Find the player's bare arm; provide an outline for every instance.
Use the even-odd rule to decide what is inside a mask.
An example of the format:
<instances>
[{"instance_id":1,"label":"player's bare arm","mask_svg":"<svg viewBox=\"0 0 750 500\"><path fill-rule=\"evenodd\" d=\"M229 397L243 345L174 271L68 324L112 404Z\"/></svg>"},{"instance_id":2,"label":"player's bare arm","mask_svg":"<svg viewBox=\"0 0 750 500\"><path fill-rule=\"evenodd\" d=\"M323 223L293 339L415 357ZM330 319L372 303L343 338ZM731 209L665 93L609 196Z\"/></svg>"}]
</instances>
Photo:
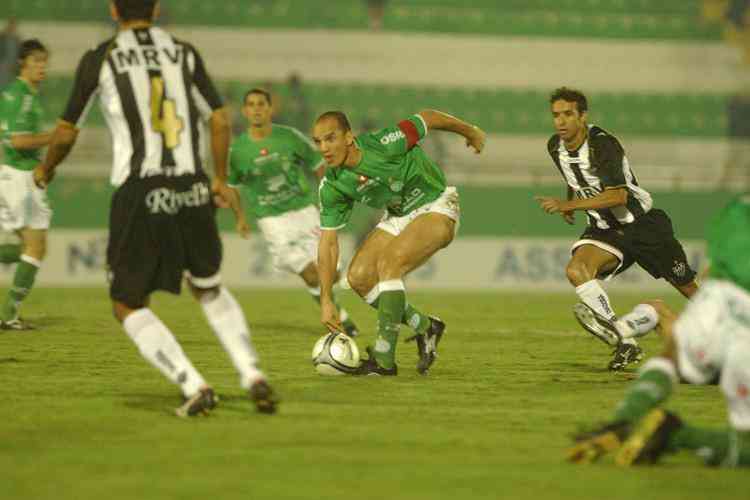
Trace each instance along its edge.
<instances>
[{"instance_id":1,"label":"player's bare arm","mask_svg":"<svg viewBox=\"0 0 750 500\"><path fill-rule=\"evenodd\" d=\"M43 163L35 167L33 175L35 184L40 188L45 189L54 176L54 172L56 168L68 155L74 146L78 135L79 130L72 124L63 120L59 120L57 126L54 131Z\"/></svg>"},{"instance_id":2,"label":"player's bare arm","mask_svg":"<svg viewBox=\"0 0 750 500\"><path fill-rule=\"evenodd\" d=\"M594 197L584 199L562 200L553 197L535 196L542 209L549 214L571 212L577 210L589 210L604 209L627 204L628 191L624 188L608 188Z\"/></svg>"},{"instance_id":3,"label":"player's bare arm","mask_svg":"<svg viewBox=\"0 0 750 500\"><path fill-rule=\"evenodd\" d=\"M328 230L324 229L321 232L318 255L318 272L321 294L321 322L331 331L343 332L344 331L340 321L339 315L333 300L333 285L337 273L336 268L339 256L339 244L336 230Z\"/></svg>"},{"instance_id":4,"label":"player's bare arm","mask_svg":"<svg viewBox=\"0 0 750 500\"><path fill-rule=\"evenodd\" d=\"M417 115L421 116L429 130L440 130L449 131L463 136L466 140L467 147L473 148L477 154L481 153L484 147L486 140L486 133L479 127L466 122L446 113L435 110L429 109L420 111Z\"/></svg>"},{"instance_id":5,"label":"player's bare arm","mask_svg":"<svg viewBox=\"0 0 750 500\"><path fill-rule=\"evenodd\" d=\"M19 150L35 150L49 145L54 131L45 132L36 134L15 134L11 136L10 141L12 148Z\"/></svg>"},{"instance_id":6,"label":"player's bare arm","mask_svg":"<svg viewBox=\"0 0 750 500\"><path fill-rule=\"evenodd\" d=\"M232 200L229 201L224 208L228 207L232 210L235 216L236 223L235 228L242 238L249 239L251 230L243 208L241 196L237 189L230 187L231 196Z\"/></svg>"}]
</instances>

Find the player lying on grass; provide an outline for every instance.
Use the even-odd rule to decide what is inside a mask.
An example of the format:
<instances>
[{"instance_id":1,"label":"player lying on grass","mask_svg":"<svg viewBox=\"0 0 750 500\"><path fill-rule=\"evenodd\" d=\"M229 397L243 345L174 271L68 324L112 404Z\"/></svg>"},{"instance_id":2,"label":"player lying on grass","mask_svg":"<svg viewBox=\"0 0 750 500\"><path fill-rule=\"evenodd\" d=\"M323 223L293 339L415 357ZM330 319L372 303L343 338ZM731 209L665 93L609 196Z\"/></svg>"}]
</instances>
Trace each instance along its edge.
<instances>
[{"instance_id":1,"label":"player lying on grass","mask_svg":"<svg viewBox=\"0 0 750 500\"><path fill-rule=\"evenodd\" d=\"M616 452L615 461L621 465L655 463L666 453L689 449L703 458L708 465L732 467L750 465L750 257L750 195L744 195L722 210L709 229L708 248L711 261L710 277L678 317L659 300L640 305L617 325L600 320L613 334L639 335L657 326L664 339L664 351L661 356L652 358L645 363L638 378L616 410L612 422L577 437L577 444L568 451L568 460L577 463L588 463L598 459L607 452ZM717 380L726 399L730 425L728 429L704 429L691 426L675 415L658 407L669 397L680 378L692 384L706 384Z\"/></svg>"},{"instance_id":2,"label":"player lying on grass","mask_svg":"<svg viewBox=\"0 0 750 500\"><path fill-rule=\"evenodd\" d=\"M255 88L248 91L244 98L242 112L248 122L248 130L233 140L230 157L229 185L243 194L234 205L237 209L237 229L243 237L249 237L250 228L242 208L241 198L245 198L249 211L255 216L259 228L267 243L276 268L300 276L315 301L320 304L320 286L317 267L317 254L320 235L320 216L305 175L305 169L315 172L320 179L326 169L322 158L312 142L297 129L272 123L272 95L266 90ZM357 336L357 327L345 309L337 305L341 321L348 336Z\"/></svg>"},{"instance_id":3,"label":"player lying on grass","mask_svg":"<svg viewBox=\"0 0 750 500\"><path fill-rule=\"evenodd\" d=\"M675 236L670 219L664 211L654 208L651 196L638 182L621 145L615 136L597 126L588 124L588 102L584 94L576 90L563 87L554 91L549 100L555 131L547 145L549 154L567 185L567 200L548 197L536 197L544 211L550 214L559 213L567 223L574 224L574 211L586 212L588 226L572 248L566 274L582 303L574 307L575 316L586 330L615 349L609 370L619 370L642 359L642 351L633 337L619 342L593 319L594 314L613 320L615 315L608 296L599 281L608 279L637 263L655 278L664 278L686 297L692 296L697 289L693 271L688 264L683 248Z\"/></svg>"},{"instance_id":4,"label":"player lying on grass","mask_svg":"<svg viewBox=\"0 0 750 500\"><path fill-rule=\"evenodd\" d=\"M445 329L445 324L437 318L425 315L407 302L403 277L426 262L434 254L452 242L459 224L459 198L456 189L448 186L442 171L417 144L431 129L451 131L464 137L468 146L481 153L487 136L481 129L442 112L427 109L394 126L355 137L345 113L337 111L326 112L315 121L313 138L329 167L320 185L321 228L322 232L318 254L318 264L321 286L321 321L331 330L342 331L332 293L339 253L337 232L348 224L355 202L386 209L384 217L359 248L350 264L347 277L349 284L367 303L378 310L378 332L374 349L367 348L371 358L362 362L359 374L396 375L395 350L401 323L407 324L414 330L419 352L418 373L426 374L437 355L437 345Z\"/></svg>"}]
</instances>

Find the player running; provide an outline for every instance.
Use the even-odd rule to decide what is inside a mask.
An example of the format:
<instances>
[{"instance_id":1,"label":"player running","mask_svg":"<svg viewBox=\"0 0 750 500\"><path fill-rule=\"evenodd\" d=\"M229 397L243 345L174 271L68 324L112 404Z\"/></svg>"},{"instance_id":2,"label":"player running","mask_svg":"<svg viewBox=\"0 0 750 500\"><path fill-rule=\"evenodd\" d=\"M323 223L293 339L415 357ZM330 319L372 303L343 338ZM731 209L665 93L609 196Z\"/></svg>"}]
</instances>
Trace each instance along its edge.
<instances>
[{"instance_id":1,"label":"player running","mask_svg":"<svg viewBox=\"0 0 750 500\"><path fill-rule=\"evenodd\" d=\"M585 211L589 225L571 250L572 256L566 268L566 274L582 303L574 306L574 315L585 329L610 346L616 346L608 369L616 371L641 360L644 354L634 338L625 339L621 342L596 320L597 315L612 322L616 317L608 296L598 279L606 280L624 271L636 262L655 278L664 278L686 297L690 297L698 290L694 272L690 267L681 244L675 237L671 221L664 211L653 208L652 196L640 186L629 164L623 148L615 137L599 127L587 123L587 98L579 91L563 87L554 91L550 98L551 111L556 132L548 141L548 151L568 187L568 200L539 196L535 197L548 214L559 213L568 224L574 224L574 211Z\"/></svg>"},{"instance_id":2,"label":"player running","mask_svg":"<svg viewBox=\"0 0 750 500\"><path fill-rule=\"evenodd\" d=\"M18 57L20 71L17 79L2 91L0 106L0 137L3 143L5 163L0 166L0 228L5 231L14 232L20 237L21 243L0 245L0 264L17 264L11 287L0 311L0 330L28 330L33 328L19 317L19 305L31 292L37 274L46 253L47 232L49 228L52 214L45 191L38 189L33 182L33 168L41 161L41 149L49 144L52 132L42 132L43 112L38 95L39 87L46 77L49 52L37 38L21 42Z\"/></svg>"},{"instance_id":3,"label":"player running","mask_svg":"<svg viewBox=\"0 0 750 500\"><path fill-rule=\"evenodd\" d=\"M641 335L658 325L665 342L664 354L645 363L637 380L617 408L612 422L578 437L578 442L568 453L568 460L578 463L588 463L596 460L606 453L617 450L616 462L621 465L655 463L666 453L684 449L694 451L710 465L733 467L750 465L750 258L750 193L736 199L721 211L709 227L708 252L711 264L710 277L678 318L660 301L641 304L629 315L626 324L609 326L614 334ZM706 384L717 380L727 401L730 429L708 430L688 425L675 415L657 407L667 400L680 378L694 384Z\"/></svg>"},{"instance_id":4,"label":"player running","mask_svg":"<svg viewBox=\"0 0 750 500\"><path fill-rule=\"evenodd\" d=\"M320 305L320 285L317 267L317 254L320 235L319 214L303 169L314 171L319 179L324 174L325 165L314 144L297 129L272 123L272 95L264 89L254 88L247 92L244 99L242 111L249 124L247 132L237 137L232 144L230 155L229 185L243 193L250 212L254 215L272 256L274 265L277 269L290 272L301 277L314 300ZM337 305L346 335L353 337L357 335L357 328L345 310ZM237 230L244 237L248 237L250 230L238 199Z\"/></svg>"},{"instance_id":5,"label":"player running","mask_svg":"<svg viewBox=\"0 0 750 500\"><path fill-rule=\"evenodd\" d=\"M332 291L339 254L338 231L348 223L355 202L386 209L384 217L357 251L350 264L347 277L350 285L367 303L378 310L378 332L374 349L368 348L370 357L361 364L359 375L396 375L395 350L401 323L406 324L415 331L419 354L418 373L426 374L437 355L437 345L446 327L440 319L423 314L406 301L403 277L426 262L434 254L451 243L458 227L460 214L458 193L455 188L448 186L443 172L423 151L417 143L431 130L447 130L463 136L468 146L481 153L487 136L481 129L442 112L426 109L395 126L355 137L345 113L337 111L325 112L315 121L313 138L329 167L319 187L322 231L318 254L318 265L321 287L321 321L331 330L342 331L333 299Z\"/></svg>"},{"instance_id":6,"label":"player running","mask_svg":"<svg viewBox=\"0 0 750 500\"><path fill-rule=\"evenodd\" d=\"M240 373L240 382L260 412L274 413L276 405L273 394L258 366L244 313L230 292L222 286L219 273L222 257L222 247L214 215L211 192L232 203L235 193L226 185L228 148L231 137L228 115L195 47L152 25L158 13L158 0L114 0L110 5L111 16L120 25L116 36L86 53L80 61L70 99L54 133L45 161L34 170L34 179L40 187L46 187L54 175L54 169L70 153L91 103L98 94L102 111L111 130L114 154L111 182L117 189L112 197L107 262L111 277L110 290L114 314L143 357L182 390L186 402L175 411L181 417L208 413L217 404L214 392L190 361L168 327L148 308L150 294L158 289L179 294L184 274L210 325ZM210 186L202 165L200 138L205 120L210 124L215 176Z\"/></svg>"}]
</instances>

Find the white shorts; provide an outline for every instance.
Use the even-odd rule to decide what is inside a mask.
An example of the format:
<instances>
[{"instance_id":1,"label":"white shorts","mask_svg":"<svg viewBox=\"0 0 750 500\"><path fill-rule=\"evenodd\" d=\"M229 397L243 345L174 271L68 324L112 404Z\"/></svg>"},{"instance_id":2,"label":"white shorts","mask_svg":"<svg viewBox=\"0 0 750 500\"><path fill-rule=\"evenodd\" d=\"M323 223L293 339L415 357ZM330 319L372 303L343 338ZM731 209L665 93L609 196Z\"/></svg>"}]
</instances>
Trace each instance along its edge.
<instances>
[{"instance_id":1,"label":"white shorts","mask_svg":"<svg viewBox=\"0 0 750 500\"><path fill-rule=\"evenodd\" d=\"M37 187L33 181L33 172L19 170L3 164L0 168L0 228L5 231L16 231L24 228L45 230L49 228L52 215L47 199L46 191Z\"/></svg>"},{"instance_id":2,"label":"white shorts","mask_svg":"<svg viewBox=\"0 0 750 500\"><path fill-rule=\"evenodd\" d=\"M400 217L391 216L387 211L376 227L393 235L397 236L414 220L421 215L428 213L439 213L445 215L455 221L454 234L458 231L460 220L460 211L459 196L455 187L449 186L442 193L439 198L432 202L424 205L404 216Z\"/></svg>"},{"instance_id":3,"label":"white shorts","mask_svg":"<svg viewBox=\"0 0 750 500\"><path fill-rule=\"evenodd\" d=\"M704 384L719 376L721 389L727 401L730 424L739 431L750 431L750 293L728 281L710 280L704 283L675 323L674 334L677 347L679 373L690 383Z\"/></svg>"},{"instance_id":4,"label":"white shorts","mask_svg":"<svg viewBox=\"0 0 750 500\"><path fill-rule=\"evenodd\" d=\"M318 209L311 205L304 208L288 212L278 216L265 217L258 219L258 225L268 245L274 267L278 270L299 274L312 262L316 262L320 235L320 218Z\"/></svg>"}]
</instances>

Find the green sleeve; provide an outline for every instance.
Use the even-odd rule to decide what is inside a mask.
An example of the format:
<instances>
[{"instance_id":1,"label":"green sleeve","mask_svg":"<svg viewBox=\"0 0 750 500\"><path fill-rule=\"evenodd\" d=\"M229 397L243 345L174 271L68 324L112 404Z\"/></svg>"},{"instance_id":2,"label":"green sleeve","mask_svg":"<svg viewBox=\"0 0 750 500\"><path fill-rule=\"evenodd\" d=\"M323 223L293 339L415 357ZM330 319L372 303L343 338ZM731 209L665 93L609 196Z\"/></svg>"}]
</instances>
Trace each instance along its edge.
<instances>
[{"instance_id":1,"label":"green sleeve","mask_svg":"<svg viewBox=\"0 0 750 500\"><path fill-rule=\"evenodd\" d=\"M349 221L351 217L354 202L329 184L324 177L319 187L320 207L320 224L322 230L337 230L343 228Z\"/></svg>"},{"instance_id":2,"label":"green sleeve","mask_svg":"<svg viewBox=\"0 0 750 500\"><path fill-rule=\"evenodd\" d=\"M418 115L413 116L400 122L394 126L385 128L373 133L372 137L379 143L381 148L387 156L401 156L405 154L417 144L427 133L427 127L422 117Z\"/></svg>"}]
</instances>

